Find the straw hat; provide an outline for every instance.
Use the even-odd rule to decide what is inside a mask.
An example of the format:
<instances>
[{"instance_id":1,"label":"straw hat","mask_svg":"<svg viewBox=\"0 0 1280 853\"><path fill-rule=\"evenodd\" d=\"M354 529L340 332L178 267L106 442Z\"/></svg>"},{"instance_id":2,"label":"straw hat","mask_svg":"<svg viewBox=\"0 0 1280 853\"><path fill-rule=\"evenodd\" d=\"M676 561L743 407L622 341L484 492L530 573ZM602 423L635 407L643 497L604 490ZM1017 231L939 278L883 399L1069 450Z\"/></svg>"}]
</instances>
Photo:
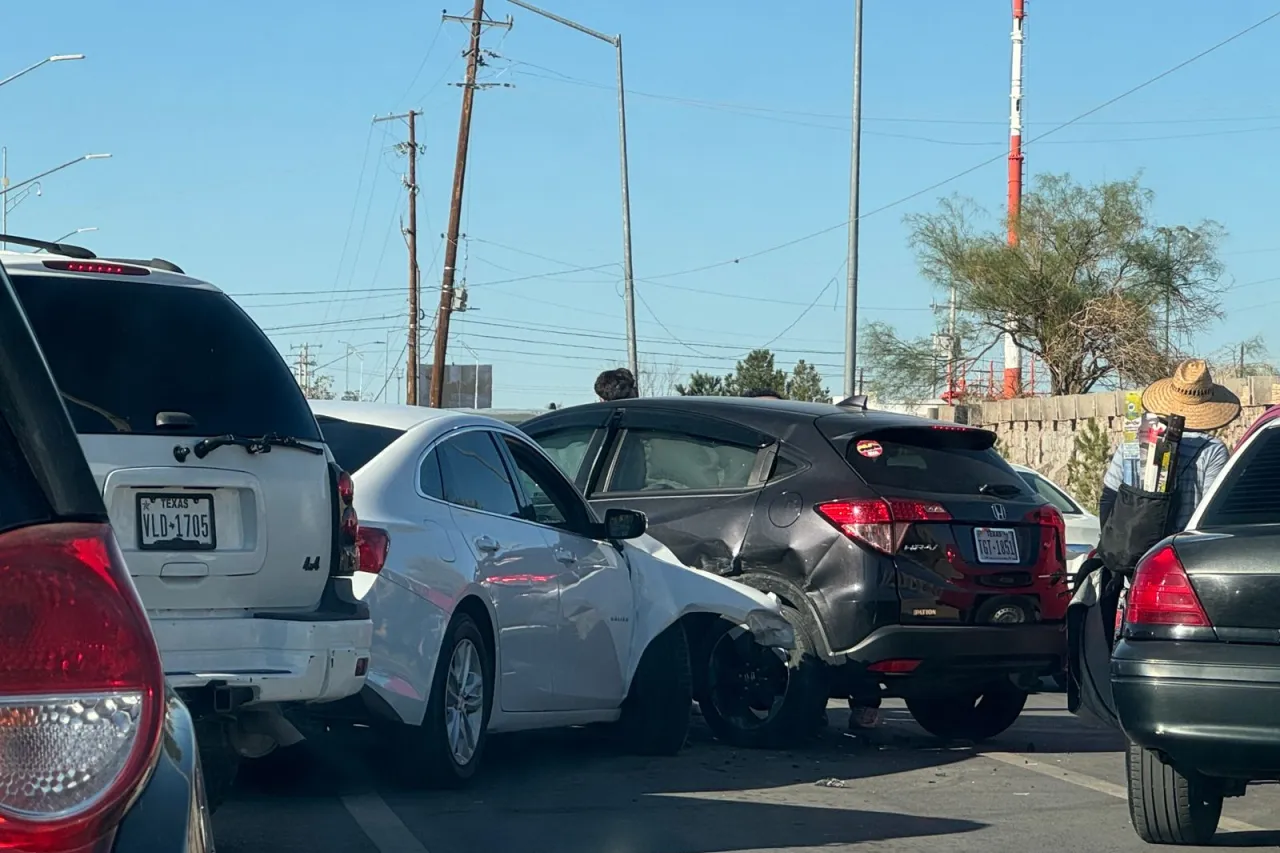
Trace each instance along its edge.
<instances>
[{"instance_id":1,"label":"straw hat","mask_svg":"<svg viewBox=\"0 0 1280 853\"><path fill-rule=\"evenodd\" d=\"M1187 359L1178 364L1172 377L1153 382L1142 394L1142 405L1147 411L1162 415L1179 415L1185 418L1185 429L1203 432L1219 429L1234 420L1241 413L1241 403L1236 395L1224 387L1213 382L1208 364L1203 359Z\"/></svg>"}]
</instances>

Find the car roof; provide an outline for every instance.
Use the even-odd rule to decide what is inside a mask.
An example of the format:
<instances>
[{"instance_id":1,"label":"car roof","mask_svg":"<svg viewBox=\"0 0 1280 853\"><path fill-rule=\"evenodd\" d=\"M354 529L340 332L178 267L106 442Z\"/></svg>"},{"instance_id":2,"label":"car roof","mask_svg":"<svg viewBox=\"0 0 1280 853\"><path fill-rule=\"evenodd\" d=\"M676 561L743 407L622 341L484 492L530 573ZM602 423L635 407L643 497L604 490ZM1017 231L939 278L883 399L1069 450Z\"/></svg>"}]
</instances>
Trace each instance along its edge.
<instances>
[{"instance_id":1,"label":"car roof","mask_svg":"<svg viewBox=\"0 0 1280 853\"><path fill-rule=\"evenodd\" d=\"M106 259L88 260L46 252L25 252L0 249L0 262L10 274L36 277L101 279L124 283L178 286L204 290L222 291L211 283L188 275L150 266L154 261ZM44 265L46 261L72 261L89 265L100 264L111 264L144 268L148 270L147 275L116 275L88 270L83 272L51 269Z\"/></svg>"},{"instance_id":2,"label":"car roof","mask_svg":"<svg viewBox=\"0 0 1280 853\"><path fill-rule=\"evenodd\" d=\"M540 417L553 416L596 407L676 410L718 417L746 425L767 432L784 428L798 422L830 418L824 431L834 430L833 434L866 432L891 427L936 426L943 422L932 419L872 409L863 409L826 403L725 396L672 396L668 397L645 397L584 404L542 413ZM977 427L956 425L968 429L981 429Z\"/></svg>"},{"instance_id":3,"label":"car roof","mask_svg":"<svg viewBox=\"0 0 1280 853\"><path fill-rule=\"evenodd\" d=\"M328 417L362 424L406 431L425 423L437 422L440 427L451 428L473 425L510 427L505 422L497 418L466 411L387 403L334 400L307 400L314 414L320 417Z\"/></svg>"}]
</instances>

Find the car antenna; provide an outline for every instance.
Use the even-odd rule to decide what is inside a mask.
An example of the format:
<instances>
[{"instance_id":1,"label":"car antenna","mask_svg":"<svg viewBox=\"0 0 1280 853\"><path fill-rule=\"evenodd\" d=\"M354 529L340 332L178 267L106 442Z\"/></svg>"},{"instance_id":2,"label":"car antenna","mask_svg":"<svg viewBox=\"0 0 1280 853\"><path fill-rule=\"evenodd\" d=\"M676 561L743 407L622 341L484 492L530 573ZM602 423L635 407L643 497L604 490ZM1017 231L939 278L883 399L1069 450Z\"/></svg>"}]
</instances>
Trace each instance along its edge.
<instances>
[{"instance_id":1,"label":"car antenna","mask_svg":"<svg viewBox=\"0 0 1280 853\"><path fill-rule=\"evenodd\" d=\"M867 395L852 395L840 401L836 405L842 408L851 408L865 411L867 408L868 399Z\"/></svg>"}]
</instances>

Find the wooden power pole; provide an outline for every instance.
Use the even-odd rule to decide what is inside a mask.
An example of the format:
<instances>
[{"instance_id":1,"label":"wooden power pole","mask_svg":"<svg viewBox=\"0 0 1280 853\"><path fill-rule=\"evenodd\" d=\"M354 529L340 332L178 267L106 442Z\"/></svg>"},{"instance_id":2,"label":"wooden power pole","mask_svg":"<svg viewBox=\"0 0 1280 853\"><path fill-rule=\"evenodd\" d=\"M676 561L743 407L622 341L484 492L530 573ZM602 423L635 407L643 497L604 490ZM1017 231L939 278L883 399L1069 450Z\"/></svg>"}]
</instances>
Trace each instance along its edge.
<instances>
[{"instance_id":1,"label":"wooden power pole","mask_svg":"<svg viewBox=\"0 0 1280 853\"><path fill-rule=\"evenodd\" d=\"M419 405L418 379L420 328L420 273L418 265L416 210L418 187L416 177L417 159L422 150L416 139L416 117L422 114L418 111L411 110L404 114L375 118L373 122L406 119L408 127L407 141L397 145L397 149L408 157L407 175L405 181L408 198L408 223L404 231L408 246L409 263L408 272L409 299L407 351L407 365L406 402L410 405Z\"/></svg>"},{"instance_id":2,"label":"wooden power pole","mask_svg":"<svg viewBox=\"0 0 1280 853\"><path fill-rule=\"evenodd\" d=\"M473 12L469 17L443 15L444 20L469 23L470 29L470 44L467 53L466 77L463 86L462 103L450 210L448 222L439 309L436 327L430 393L430 406L441 407L443 400L444 377L451 312L454 306L454 286L466 169L474 95L477 88L477 72L483 61L480 50L481 35L486 26L511 27L511 21L497 22L484 18L484 0L475 0Z\"/></svg>"}]
</instances>

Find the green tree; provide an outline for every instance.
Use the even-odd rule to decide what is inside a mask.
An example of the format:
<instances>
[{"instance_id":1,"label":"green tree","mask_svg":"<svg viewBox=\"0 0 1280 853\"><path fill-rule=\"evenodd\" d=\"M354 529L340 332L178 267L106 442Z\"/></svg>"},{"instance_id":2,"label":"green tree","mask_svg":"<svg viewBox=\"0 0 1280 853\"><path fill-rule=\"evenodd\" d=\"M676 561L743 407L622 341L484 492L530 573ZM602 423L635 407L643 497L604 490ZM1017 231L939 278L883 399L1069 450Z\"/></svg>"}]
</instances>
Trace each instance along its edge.
<instances>
[{"instance_id":1,"label":"green tree","mask_svg":"<svg viewBox=\"0 0 1280 853\"><path fill-rule=\"evenodd\" d=\"M787 377L785 371L776 367L774 354L769 349L754 349L745 358L737 362L734 373L725 379L726 392L733 396L751 390L772 390L780 396L785 396L787 385Z\"/></svg>"},{"instance_id":2,"label":"green tree","mask_svg":"<svg viewBox=\"0 0 1280 853\"><path fill-rule=\"evenodd\" d=\"M1096 419L1089 418L1074 436L1072 450L1067 469L1067 487L1088 512L1097 513L1102 487L1102 481L1111 458L1112 452L1108 435Z\"/></svg>"},{"instance_id":3,"label":"green tree","mask_svg":"<svg viewBox=\"0 0 1280 853\"><path fill-rule=\"evenodd\" d=\"M349 389L343 392L341 399L344 401L361 401L360 393L357 390Z\"/></svg>"},{"instance_id":4,"label":"green tree","mask_svg":"<svg viewBox=\"0 0 1280 853\"><path fill-rule=\"evenodd\" d=\"M688 384L675 384L675 390L678 395L685 396L724 396L729 393L726 389L726 378L703 372L696 371L690 375Z\"/></svg>"},{"instance_id":5,"label":"green tree","mask_svg":"<svg viewBox=\"0 0 1280 853\"><path fill-rule=\"evenodd\" d=\"M301 386L306 398L318 400L334 400L333 377L326 374L316 374L311 377L309 384Z\"/></svg>"},{"instance_id":6,"label":"green tree","mask_svg":"<svg viewBox=\"0 0 1280 853\"><path fill-rule=\"evenodd\" d=\"M1168 374L1179 341L1187 341L1220 318L1221 264L1216 254L1224 232L1216 222L1204 221L1194 226L1159 227L1152 219L1153 194L1133 179L1084 187L1063 174L1037 177L1033 191L1024 197L1016 226L1020 238L1016 246L1008 245L1005 223L983 229L974 225L981 213L972 203L956 198L943 200L937 212L906 217L923 276L941 290L955 289L959 312L974 332L965 338L964 352L994 345L1007 328L1020 349L1036 356L1046 366L1053 394L1085 394L1101 382L1143 384ZM935 356L932 341L894 339L897 345L869 353L873 375L882 380L893 373L893 358L906 359L918 375Z\"/></svg>"},{"instance_id":7,"label":"green tree","mask_svg":"<svg viewBox=\"0 0 1280 853\"><path fill-rule=\"evenodd\" d=\"M794 400L816 402L830 402L831 396L830 391L824 387L821 375L813 365L801 359L793 369L791 376L786 379L785 396L789 399Z\"/></svg>"}]
</instances>

